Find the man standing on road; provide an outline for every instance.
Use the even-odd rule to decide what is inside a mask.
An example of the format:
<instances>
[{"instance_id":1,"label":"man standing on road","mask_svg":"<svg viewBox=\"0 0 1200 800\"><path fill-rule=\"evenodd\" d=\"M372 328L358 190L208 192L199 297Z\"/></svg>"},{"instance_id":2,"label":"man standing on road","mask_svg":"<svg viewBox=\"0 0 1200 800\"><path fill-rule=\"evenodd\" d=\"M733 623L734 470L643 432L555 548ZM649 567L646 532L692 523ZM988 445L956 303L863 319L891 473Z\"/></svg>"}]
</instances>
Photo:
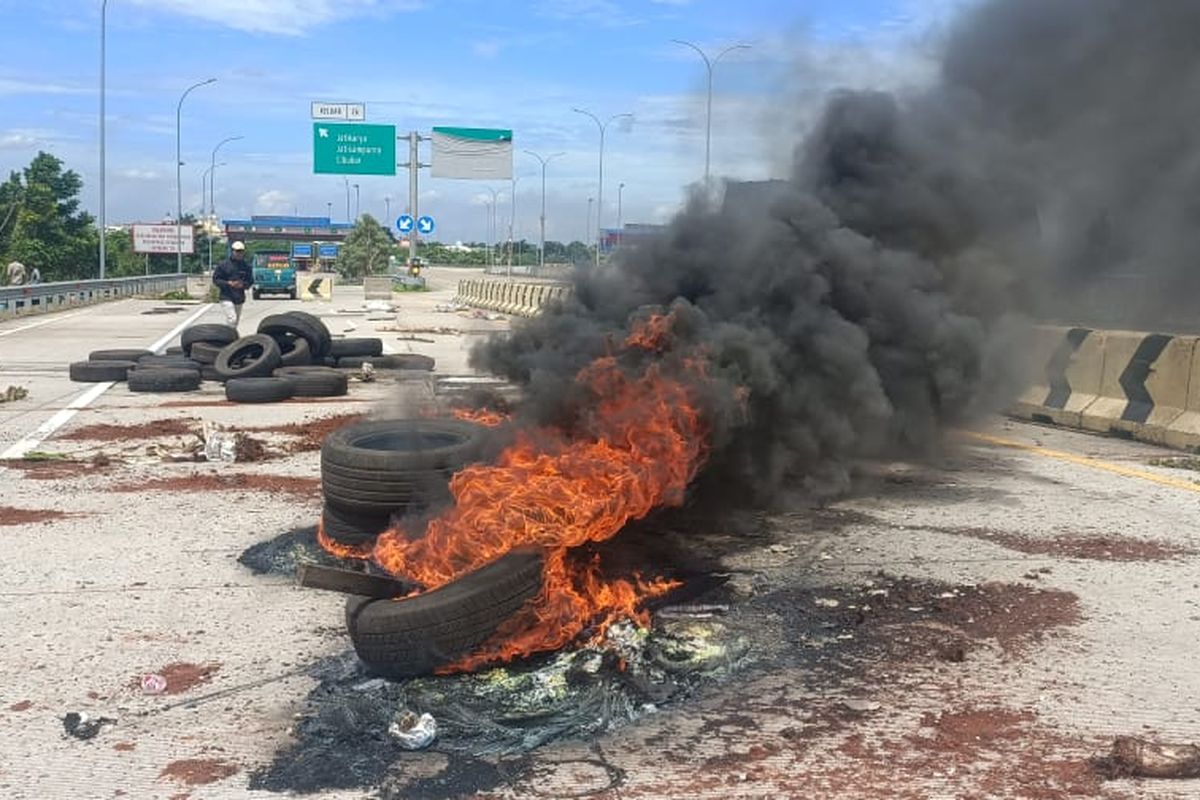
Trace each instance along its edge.
<instances>
[{"instance_id":1,"label":"man standing on road","mask_svg":"<svg viewBox=\"0 0 1200 800\"><path fill-rule=\"evenodd\" d=\"M24 265L18 261L12 261L7 265L6 272L7 284L11 286L24 285L26 278L26 271Z\"/></svg>"},{"instance_id":2,"label":"man standing on road","mask_svg":"<svg viewBox=\"0 0 1200 800\"><path fill-rule=\"evenodd\" d=\"M231 246L231 257L214 269L212 283L218 287L220 303L225 313L227 325L237 328L246 296L246 289L253 284L253 273L245 260L245 244L236 240Z\"/></svg>"}]
</instances>

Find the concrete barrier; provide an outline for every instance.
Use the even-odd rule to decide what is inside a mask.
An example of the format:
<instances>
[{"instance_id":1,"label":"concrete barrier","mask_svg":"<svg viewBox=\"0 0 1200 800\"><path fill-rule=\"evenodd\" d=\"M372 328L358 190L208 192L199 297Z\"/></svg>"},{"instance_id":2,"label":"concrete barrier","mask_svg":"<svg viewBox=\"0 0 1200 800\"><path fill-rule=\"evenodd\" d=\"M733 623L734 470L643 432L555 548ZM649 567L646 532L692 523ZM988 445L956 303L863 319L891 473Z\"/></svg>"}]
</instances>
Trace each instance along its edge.
<instances>
[{"instance_id":1,"label":"concrete barrier","mask_svg":"<svg viewBox=\"0 0 1200 800\"><path fill-rule=\"evenodd\" d=\"M390 300L392 295L392 286L393 282L390 276L380 277L376 276L365 277L363 283L365 300Z\"/></svg>"},{"instance_id":2,"label":"concrete barrier","mask_svg":"<svg viewBox=\"0 0 1200 800\"><path fill-rule=\"evenodd\" d=\"M1045 416L1045 409L1048 405L1057 408L1056 394L1069 394L1069 387L1063 386L1065 380L1064 371L1082 340L1091 333L1090 329L1049 326L1039 326L1030 332L1028 338L1020 342L1021 350L1028 354L1027 361L1029 366L1028 387L1016 400L1010 409L1012 415L1025 419L1035 419Z\"/></svg>"},{"instance_id":3,"label":"concrete barrier","mask_svg":"<svg viewBox=\"0 0 1200 800\"><path fill-rule=\"evenodd\" d=\"M543 282L518 281L485 278L459 280L455 302L474 307L511 315L533 317L548 303L566 297L570 290L568 286Z\"/></svg>"},{"instance_id":4,"label":"concrete barrier","mask_svg":"<svg viewBox=\"0 0 1200 800\"><path fill-rule=\"evenodd\" d=\"M1104 337L1104 366L1097 399L1084 408L1080 418L1081 428L1098 432L1130 434L1141 440L1156 443L1165 443L1166 429L1185 411L1195 338L1121 331L1107 331Z\"/></svg>"},{"instance_id":5,"label":"concrete barrier","mask_svg":"<svg viewBox=\"0 0 1200 800\"><path fill-rule=\"evenodd\" d=\"M1089 331L1083 335L1084 329L1075 329L1081 331L1077 336L1078 346L1070 336L1065 338L1066 344L1052 356L1053 364L1048 366L1048 383L1050 391L1038 408L1032 409L1029 418L1035 421L1047 422L1080 429L1082 412L1099 397L1104 363L1104 343L1106 331Z\"/></svg>"}]
</instances>

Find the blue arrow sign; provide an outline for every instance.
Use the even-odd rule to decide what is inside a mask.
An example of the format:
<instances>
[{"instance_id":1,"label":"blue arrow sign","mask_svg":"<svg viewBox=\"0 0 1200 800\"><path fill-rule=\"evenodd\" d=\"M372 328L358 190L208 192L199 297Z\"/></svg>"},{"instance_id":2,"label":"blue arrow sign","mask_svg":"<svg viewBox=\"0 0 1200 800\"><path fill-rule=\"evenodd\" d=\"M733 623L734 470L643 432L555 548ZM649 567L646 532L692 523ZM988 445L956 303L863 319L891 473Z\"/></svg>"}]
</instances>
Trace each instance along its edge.
<instances>
[{"instance_id":1,"label":"blue arrow sign","mask_svg":"<svg viewBox=\"0 0 1200 800\"><path fill-rule=\"evenodd\" d=\"M415 223L414 218L408 214L403 214L398 217L396 221L396 228L401 233L407 233L413 230Z\"/></svg>"},{"instance_id":2,"label":"blue arrow sign","mask_svg":"<svg viewBox=\"0 0 1200 800\"><path fill-rule=\"evenodd\" d=\"M417 219L417 230L423 235L431 234L435 229L435 222L433 217L426 215L424 215Z\"/></svg>"}]
</instances>

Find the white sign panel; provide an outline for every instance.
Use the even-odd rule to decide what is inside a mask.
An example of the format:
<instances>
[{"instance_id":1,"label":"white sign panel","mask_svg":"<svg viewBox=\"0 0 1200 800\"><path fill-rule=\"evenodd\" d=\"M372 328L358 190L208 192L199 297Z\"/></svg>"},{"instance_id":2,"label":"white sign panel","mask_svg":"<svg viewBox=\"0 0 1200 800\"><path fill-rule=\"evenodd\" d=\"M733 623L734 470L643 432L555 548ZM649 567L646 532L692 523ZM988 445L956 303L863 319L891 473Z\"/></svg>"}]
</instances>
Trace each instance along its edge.
<instances>
[{"instance_id":1,"label":"white sign panel","mask_svg":"<svg viewBox=\"0 0 1200 800\"><path fill-rule=\"evenodd\" d=\"M334 103L312 102L311 107L311 115L313 120L332 120L365 121L365 103Z\"/></svg>"},{"instance_id":2,"label":"white sign panel","mask_svg":"<svg viewBox=\"0 0 1200 800\"><path fill-rule=\"evenodd\" d=\"M132 228L133 249L135 253L152 254L174 254L182 248L182 254L194 254L194 231L192 226L188 225L175 226L171 225L135 224Z\"/></svg>"}]
</instances>

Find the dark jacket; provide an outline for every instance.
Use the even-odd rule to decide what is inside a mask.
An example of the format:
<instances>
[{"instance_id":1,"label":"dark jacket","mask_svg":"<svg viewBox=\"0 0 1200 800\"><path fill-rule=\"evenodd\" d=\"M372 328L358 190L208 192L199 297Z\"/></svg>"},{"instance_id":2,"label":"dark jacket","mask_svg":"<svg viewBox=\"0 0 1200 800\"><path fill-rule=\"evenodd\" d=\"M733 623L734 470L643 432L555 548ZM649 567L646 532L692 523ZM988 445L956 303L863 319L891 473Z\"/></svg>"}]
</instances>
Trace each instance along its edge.
<instances>
[{"instance_id":1,"label":"dark jacket","mask_svg":"<svg viewBox=\"0 0 1200 800\"><path fill-rule=\"evenodd\" d=\"M212 281L219 289L220 300L230 300L235 304L240 305L244 303L246 294L245 290L253 284L253 271L246 259L239 262L229 258L214 269ZM229 285L232 280L240 280L244 286L240 289Z\"/></svg>"}]
</instances>

